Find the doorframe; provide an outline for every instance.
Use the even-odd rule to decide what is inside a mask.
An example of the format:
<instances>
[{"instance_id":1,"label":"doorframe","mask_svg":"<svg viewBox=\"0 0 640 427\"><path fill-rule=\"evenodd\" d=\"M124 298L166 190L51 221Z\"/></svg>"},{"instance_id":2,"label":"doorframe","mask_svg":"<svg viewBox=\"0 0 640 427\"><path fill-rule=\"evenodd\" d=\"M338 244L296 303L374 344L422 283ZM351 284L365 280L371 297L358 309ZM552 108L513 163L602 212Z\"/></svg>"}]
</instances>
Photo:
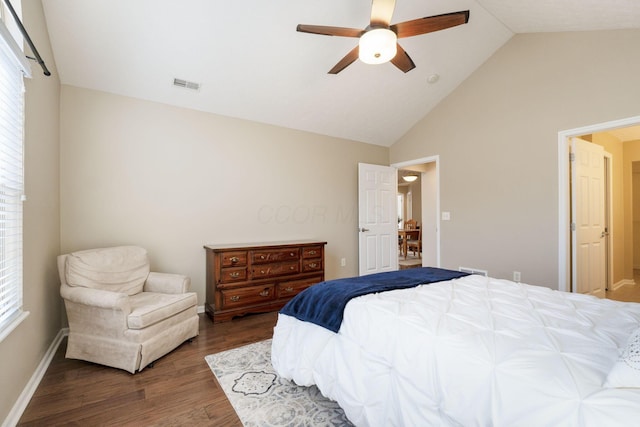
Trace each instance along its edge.
<instances>
[{"instance_id":1,"label":"doorframe","mask_svg":"<svg viewBox=\"0 0 640 427\"><path fill-rule=\"evenodd\" d=\"M432 249L434 249L436 254L436 267L440 267L441 263L440 242L441 244L440 207L440 172L439 155L425 157L412 160L394 163L389 166L399 169L429 163L435 163L435 200L436 236L436 240ZM426 209L425 205L426 199L425 197L421 197L421 205L423 216ZM425 172L421 172L422 176Z\"/></svg>"},{"instance_id":2,"label":"doorframe","mask_svg":"<svg viewBox=\"0 0 640 427\"><path fill-rule=\"evenodd\" d=\"M614 225L613 227L613 203L612 199L613 193L613 187L612 183L613 179L613 173L612 169L613 161L613 157L611 153L604 151L605 171L605 210L605 222L607 235L605 238L607 263L606 261L606 275L605 292L613 290L613 246L612 242Z\"/></svg>"},{"instance_id":3,"label":"doorframe","mask_svg":"<svg viewBox=\"0 0 640 427\"><path fill-rule=\"evenodd\" d=\"M628 118L612 121L561 131L558 134L558 210L559 214L558 219L558 290L563 291L568 291L570 282L571 262L570 243L571 239L570 220L570 207L569 154L570 138L577 137L587 134L602 132L619 128L640 125L640 116L636 116Z\"/></svg>"}]
</instances>

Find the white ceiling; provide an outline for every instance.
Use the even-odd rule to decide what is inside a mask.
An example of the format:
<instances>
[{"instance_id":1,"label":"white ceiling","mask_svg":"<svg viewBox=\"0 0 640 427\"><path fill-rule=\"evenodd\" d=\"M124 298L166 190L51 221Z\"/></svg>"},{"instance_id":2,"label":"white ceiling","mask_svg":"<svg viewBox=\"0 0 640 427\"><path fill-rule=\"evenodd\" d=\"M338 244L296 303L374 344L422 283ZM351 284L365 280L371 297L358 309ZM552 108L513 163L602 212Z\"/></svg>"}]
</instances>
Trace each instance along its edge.
<instances>
[{"instance_id":1,"label":"white ceiling","mask_svg":"<svg viewBox=\"0 0 640 427\"><path fill-rule=\"evenodd\" d=\"M363 28L369 23L370 0L243 0L42 0L58 73L62 83L244 119L385 146L395 142L517 32L529 32L640 28L640 0L398 0L391 23L462 10L470 10L469 24L438 32L399 40L415 62L416 68L405 75L391 64L367 65L357 61L335 76L326 72L357 44L357 39L299 33L295 30L298 23ZM200 83L200 90L194 91L173 86L174 77ZM439 75L437 83L429 83L429 76Z\"/></svg>"},{"instance_id":2,"label":"white ceiling","mask_svg":"<svg viewBox=\"0 0 640 427\"><path fill-rule=\"evenodd\" d=\"M611 134L615 137L622 142L632 141L636 141L640 140L640 126L631 126L629 127L616 129L605 132Z\"/></svg>"}]
</instances>

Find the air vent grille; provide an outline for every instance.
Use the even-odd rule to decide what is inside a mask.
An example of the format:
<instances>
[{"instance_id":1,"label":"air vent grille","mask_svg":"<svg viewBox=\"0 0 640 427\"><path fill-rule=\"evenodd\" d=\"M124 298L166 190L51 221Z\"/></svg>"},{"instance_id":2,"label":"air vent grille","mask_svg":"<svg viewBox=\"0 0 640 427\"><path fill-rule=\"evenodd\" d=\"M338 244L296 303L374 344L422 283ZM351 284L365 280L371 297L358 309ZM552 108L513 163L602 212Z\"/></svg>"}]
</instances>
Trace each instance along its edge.
<instances>
[{"instance_id":1,"label":"air vent grille","mask_svg":"<svg viewBox=\"0 0 640 427\"><path fill-rule=\"evenodd\" d=\"M193 90L199 90L200 86L200 84L195 82L191 82L183 79L174 78L174 83L173 81L174 86L180 87Z\"/></svg>"},{"instance_id":2,"label":"air vent grille","mask_svg":"<svg viewBox=\"0 0 640 427\"><path fill-rule=\"evenodd\" d=\"M464 267L460 266L459 269L460 272L464 272L466 273L480 275L489 277L488 276L488 272L489 271L475 268Z\"/></svg>"}]
</instances>

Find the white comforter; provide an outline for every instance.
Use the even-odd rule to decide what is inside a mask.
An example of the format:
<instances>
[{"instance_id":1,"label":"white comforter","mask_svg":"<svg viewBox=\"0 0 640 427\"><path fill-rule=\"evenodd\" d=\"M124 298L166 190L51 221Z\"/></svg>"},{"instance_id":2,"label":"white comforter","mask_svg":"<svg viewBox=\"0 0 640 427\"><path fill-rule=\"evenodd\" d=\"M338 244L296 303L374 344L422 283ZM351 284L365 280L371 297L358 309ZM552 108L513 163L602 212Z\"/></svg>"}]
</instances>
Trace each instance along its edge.
<instances>
[{"instance_id":1,"label":"white comforter","mask_svg":"<svg viewBox=\"0 0 640 427\"><path fill-rule=\"evenodd\" d=\"M640 425L640 388L605 388L603 384L632 332L640 326L640 304L623 303L479 276L469 276L455 280L359 297L348 303L340 331L336 334L321 327L280 314L273 336L272 361L278 374L301 385L316 384L324 395L338 402L352 422L359 426L427 426L431 425L494 426L605 426Z\"/></svg>"}]
</instances>

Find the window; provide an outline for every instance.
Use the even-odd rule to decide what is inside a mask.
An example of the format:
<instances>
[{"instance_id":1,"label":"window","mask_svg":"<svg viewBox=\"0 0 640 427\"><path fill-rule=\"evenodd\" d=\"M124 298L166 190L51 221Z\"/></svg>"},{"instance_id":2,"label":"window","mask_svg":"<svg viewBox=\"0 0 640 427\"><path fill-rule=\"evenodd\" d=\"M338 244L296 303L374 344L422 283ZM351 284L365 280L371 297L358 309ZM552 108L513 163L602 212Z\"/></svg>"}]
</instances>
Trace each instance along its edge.
<instances>
[{"instance_id":1,"label":"window","mask_svg":"<svg viewBox=\"0 0 640 427\"><path fill-rule=\"evenodd\" d=\"M24 77L30 75L29 65L4 24L0 21L0 341L9 334L26 315L22 308L23 285L22 280L22 205L24 198L23 151L24 117Z\"/></svg>"}]
</instances>

